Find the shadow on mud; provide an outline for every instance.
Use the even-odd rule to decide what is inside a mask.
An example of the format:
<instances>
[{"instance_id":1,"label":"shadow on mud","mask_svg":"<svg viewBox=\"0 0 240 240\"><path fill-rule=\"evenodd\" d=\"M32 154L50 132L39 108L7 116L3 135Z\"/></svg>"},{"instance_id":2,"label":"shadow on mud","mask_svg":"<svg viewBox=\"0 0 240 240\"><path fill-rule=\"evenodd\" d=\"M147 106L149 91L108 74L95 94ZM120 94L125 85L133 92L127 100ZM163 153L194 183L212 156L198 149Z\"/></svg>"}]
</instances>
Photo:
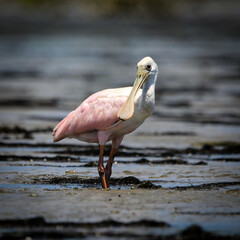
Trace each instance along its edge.
<instances>
[{"instance_id":1,"label":"shadow on mud","mask_svg":"<svg viewBox=\"0 0 240 240\"><path fill-rule=\"evenodd\" d=\"M25 239L30 236L33 238L56 238L61 239L72 238L70 239L87 238L96 239L100 237L103 238L125 239L129 238L146 239L162 239L171 240L180 239L185 240L194 239L196 240L205 239L218 240L216 239L228 240L226 239L235 240L239 239L239 236L218 236L203 230L199 225L192 225L185 229L177 233L167 235L162 233L164 229L171 227L168 223L160 221L143 220L132 222L120 222L112 220L108 220L97 222L86 222L82 223L76 222L46 222L44 218L40 217L26 219L0 220L0 228L5 231L0 239ZM147 228L145 227L152 229L151 234L150 231L142 232L142 228ZM11 228L11 232L7 231Z\"/></svg>"}]
</instances>

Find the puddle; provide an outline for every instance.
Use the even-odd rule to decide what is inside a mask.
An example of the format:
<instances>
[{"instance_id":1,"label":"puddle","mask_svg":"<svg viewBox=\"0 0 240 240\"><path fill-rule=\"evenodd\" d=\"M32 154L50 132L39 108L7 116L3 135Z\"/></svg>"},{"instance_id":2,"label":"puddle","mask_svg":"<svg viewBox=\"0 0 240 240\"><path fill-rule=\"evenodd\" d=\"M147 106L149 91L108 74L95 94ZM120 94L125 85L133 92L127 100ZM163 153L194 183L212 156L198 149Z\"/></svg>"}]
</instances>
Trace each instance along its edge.
<instances>
[{"instance_id":1,"label":"puddle","mask_svg":"<svg viewBox=\"0 0 240 240\"><path fill-rule=\"evenodd\" d=\"M28 184L0 184L0 189L7 189L17 191L25 191L30 192L32 190L37 190L39 189L53 191L57 190L72 189L76 188L77 190L77 186L68 185L66 188L64 186L58 185L48 185L40 184L36 185Z\"/></svg>"}]
</instances>

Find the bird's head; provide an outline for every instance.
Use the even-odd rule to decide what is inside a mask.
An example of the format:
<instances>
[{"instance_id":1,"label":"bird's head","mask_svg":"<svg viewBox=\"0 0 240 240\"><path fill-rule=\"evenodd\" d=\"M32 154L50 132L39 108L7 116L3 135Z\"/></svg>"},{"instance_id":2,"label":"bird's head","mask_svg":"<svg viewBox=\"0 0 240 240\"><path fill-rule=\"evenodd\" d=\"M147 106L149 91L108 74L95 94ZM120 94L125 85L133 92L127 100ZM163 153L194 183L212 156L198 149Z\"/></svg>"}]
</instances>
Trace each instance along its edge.
<instances>
[{"instance_id":1,"label":"bird's head","mask_svg":"<svg viewBox=\"0 0 240 240\"><path fill-rule=\"evenodd\" d=\"M148 81L151 76L155 79L158 72L158 67L154 60L150 57L146 57L137 63L137 75L131 92L126 101L123 105L118 112L117 117L123 120L127 120L131 118L134 112L134 99L137 92L141 87L144 83Z\"/></svg>"}]
</instances>

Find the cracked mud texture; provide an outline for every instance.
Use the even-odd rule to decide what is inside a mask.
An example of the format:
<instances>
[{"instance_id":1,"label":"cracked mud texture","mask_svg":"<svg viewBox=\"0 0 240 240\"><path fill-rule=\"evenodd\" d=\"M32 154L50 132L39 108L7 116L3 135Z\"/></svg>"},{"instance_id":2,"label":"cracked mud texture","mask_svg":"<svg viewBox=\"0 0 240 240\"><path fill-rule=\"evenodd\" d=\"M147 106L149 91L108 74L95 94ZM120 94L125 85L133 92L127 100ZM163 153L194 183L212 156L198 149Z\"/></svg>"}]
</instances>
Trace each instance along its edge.
<instances>
[{"instance_id":1,"label":"cracked mud texture","mask_svg":"<svg viewBox=\"0 0 240 240\"><path fill-rule=\"evenodd\" d=\"M239 32L228 24L191 24L185 21L180 29L177 23L165 23L160 26L128 24L128 28L120 23L113 29L106 29L104 24L98 23L102 33L95 34L96 26L92 25L90 29L83 28L69 35L64 32L39 34L2 35L0 39L0 212L0 239L150 239L240 239L240 74L239 69L240 49ZM133 83L135 76L135 63L145 55L153 57L159 65L159 76L156 88L156 112L135 132L126 136L117 154L113 168L110 190L102 191L97 172L98 146L79 142L70 139L57 143L52 143L51 131L54 126L89 95L101 89L129 86ZM105 153L106 158L110 151L110 146L106 146ZM216 25L221 26L225 31L215 30ZM146 34L152 37L146 41ZM113 36L105 31L112 31Z\"/></svg>"}]
</instances>

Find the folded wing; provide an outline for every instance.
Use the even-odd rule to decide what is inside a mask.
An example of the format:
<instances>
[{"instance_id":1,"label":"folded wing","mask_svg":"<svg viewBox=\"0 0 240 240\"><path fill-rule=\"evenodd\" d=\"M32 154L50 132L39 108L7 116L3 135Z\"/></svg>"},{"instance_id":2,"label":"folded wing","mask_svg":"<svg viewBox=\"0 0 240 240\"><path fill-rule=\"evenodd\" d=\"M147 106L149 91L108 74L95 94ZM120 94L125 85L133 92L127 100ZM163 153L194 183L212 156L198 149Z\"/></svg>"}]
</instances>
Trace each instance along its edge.
<instances>
[{"instance_id":1,"label":"folded wing","mask_svg":"<svg viewBox=\"0 0 240 240\"><path fill-rule=\"evenodd\" d=\"M109 127L118 120L117 113L126 100L131 91L131 87L125 87L127 88L110 89L104 90L96 93L87 98L77 109L71 112L54 128L53 132L54 142L56 142L68 137L87 132L97 130L102 130Z\"/></svg>"}]
</instances>

